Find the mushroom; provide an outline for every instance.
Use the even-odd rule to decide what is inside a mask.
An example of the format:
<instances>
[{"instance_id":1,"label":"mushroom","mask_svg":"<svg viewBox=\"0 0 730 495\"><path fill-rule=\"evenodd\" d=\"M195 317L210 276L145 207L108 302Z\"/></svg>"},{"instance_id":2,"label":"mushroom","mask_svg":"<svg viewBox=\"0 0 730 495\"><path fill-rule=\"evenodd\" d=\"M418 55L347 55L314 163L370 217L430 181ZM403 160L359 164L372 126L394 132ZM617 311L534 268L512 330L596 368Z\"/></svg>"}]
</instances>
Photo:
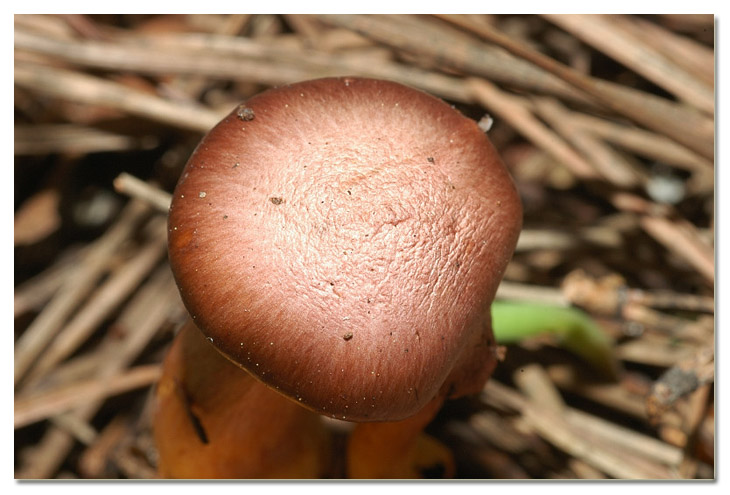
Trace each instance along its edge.
<instances>
[{"instance_id":1,"label":"mushroom","mask_svg":"<svg viewBox=\"0 0 730 495\"><path fill-rule=\"evenodd\" d=\"M435 415L444 399L479 392L496 365L496 347L491 330L490 305L516 243L521 224L521 205L514 185L492 144L476 123L442 101L423 92L389 81L349 77L307 81L265 91L238 107L205 136L189 160L175 190L169 217L169 258L184 303L196 325L218 351L266 385L309 410L341 420L358 422L348 448L353 477L389 476L379 451L398 451L391 439L394 421L402 435L403 452L411 451L421 430Z\"/></svg>"},{"instance_id":2,"label":"mushroom","mask_svg":"<svg viewBox=\"0 0 730 495\"><path fill-rule=\"evenodd\" d=\"M158 452L158 474L166 478L279 478L318 478L327 468L329 439L318 415L299 406L271 389L227 360L207 342L202 333L189 321L177 335L166 358L157 390L157 408L154 420L154 434Z\"/></svg>"}]
</instances>

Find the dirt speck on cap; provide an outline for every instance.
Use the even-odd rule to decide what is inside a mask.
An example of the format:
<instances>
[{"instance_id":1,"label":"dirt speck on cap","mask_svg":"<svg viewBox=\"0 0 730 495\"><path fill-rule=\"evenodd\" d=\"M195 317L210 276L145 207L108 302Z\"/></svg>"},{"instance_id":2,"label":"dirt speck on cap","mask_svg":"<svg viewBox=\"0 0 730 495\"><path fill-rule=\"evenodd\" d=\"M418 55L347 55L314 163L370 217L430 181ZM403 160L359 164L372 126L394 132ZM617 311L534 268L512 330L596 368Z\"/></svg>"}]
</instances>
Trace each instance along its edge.
<instances>
[{"instance_id":1,"label":"dirt speck on cap","mask_svg":"<svg viewBox=\"0 0 730 495\"><path fill-rule=\"evenodd\" d=\"M238 108L236 113L239 118L244 121L250 121L255 118L255 114L253 109L244 105L240 105Z\"/></svg>"}]
</instances>

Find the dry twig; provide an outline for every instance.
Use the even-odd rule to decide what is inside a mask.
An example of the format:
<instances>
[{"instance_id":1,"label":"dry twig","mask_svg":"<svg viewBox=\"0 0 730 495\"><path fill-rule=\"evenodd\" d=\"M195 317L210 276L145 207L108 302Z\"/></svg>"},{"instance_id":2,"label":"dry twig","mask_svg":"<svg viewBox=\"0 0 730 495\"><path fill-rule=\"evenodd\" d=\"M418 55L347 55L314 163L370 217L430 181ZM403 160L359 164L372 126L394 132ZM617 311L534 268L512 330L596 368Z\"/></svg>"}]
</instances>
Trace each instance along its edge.
<instances>
[{"instance_id":1,"label":"dry twig","mask_svg":"<svg viewBox=\"0 0 730 495\"><path fill-rule=\"evenodd\" d=\"M486 25L478 25L462 17L448 16L447 19L477 34L482 37L498 44L512 53L524 58L562 79L596 99L620 115L624 115L638 123L661 132L676 141L710 159L714 158L714 125L712 121L699 114L673 104L667 100L607 82L587 77L534 50L509 38Z\"/></svg>"},{"instance_id":2,"label":"dry twig","mask_svg":"<svg viewBox=\"0 0 730 495\"><path fill-rule=\"evenodd\" d=\"M91 105L104 106L167 124L171 127L190 130L202 133L207 131L221 119L222 115L201 106L189 103L171 102L156 96L147 94L110 81L68 70L23 63L15 65L14 77L15 85L53 97Z\"/></svg>"},{"instance_id":3,"label":"dry twig","mask_svg":"<svg viewBox=\"0 0 730 495\"><path fill-rule=\"evenodd\" d=\"M647 400L647 408L651 421L657 422L662 413L666 411L678 399L696 390L700 387L714 380L714 346L708 346L690 357L681 361L666 371L654 385L650 395Z\"/></svg>"},{"instance_id":4,"label":"dry twig","mask_svg":"<svg viewBox=\"0 0 730 495\"><path fill-rule=\"evenodd\" d=\"M129 366L144 348L164 321L168 319L171 313L180 312L179 298L168 269L165 267L158 270L144 287L137 292L117 321L117 325L123 332L125 336L122 342L109 341L104 348L110 352L101 351L99 355L105 358L95 371L95 375L100 379L114 375ZM41 479L50 477L57 469L73 445L73 439L65 431L50 429L26 457L28 461L15 476L22 478ZM101 402L89 402L72 412L80 418L88 419L94 415L100 406Z\"/></svg>"},{"instance_id":5,"label":"dry twig","mask_svg":"<svg viewBox=\"0 0 730 495\"><path fill-rule=\"evenodd\" d=\"M169 210L171 199L171 194L142 181L135 177L127 173L121 173L114 181L114 187L119 192L147 203L160 212L166 214Z\"/></svg>"},{"instance_id":6,"label":"dry twig","mask_svg":"<svg viewBox=\"0 0 730 495\"><path fill-rule=\"evenodd\" d=\"M620 17L581 14L565 15L544 15L552 22L569 31L584 41L591 44L600 51L606 53L681 98L710 114L714 114L714 95L712 89L696 79L692 74L677 66L660 52L633 35L631 31L625 28L625 21Z\"/></svg>"},{"instance_id":7,"label":"dry twig","mask_svg":"<svg viewBox=\"0 0 730 495\"><path fill-rule=\"evenodd\" d=\"M73 385L60 390L45 392L39 396L22 398L15 401L14 420L14 427L19 428L75 408L92 401L96 401L142 387L146 387L157 381L160 375L160 365L155 364L138 367L118 375L102 378L93 378L85 382Z\"/></svg>"},{"instance_id":8,"label":"dry twig","mask_svg":"<svg viewBox=\"0 0 730 495\"><path fill-rule=\"evenodd\" d=\"M60 362L75 351L107 317L109 313L127 298L158 263L166 251L166 231L164 218L153 219L154 225L149 226L153 232L152 239L144 246L130 260L116 268L90 298L87 303L59 333L54 340L54 345L40 357L35 367L29 376L29 380L40 377L49 372Z\"/></svg>"},{"instance_id":9,"label":"dry twig","mask_svg":"<svg viewBox=\"0 0 730 495\"><path fill-rule=\"evenodd\" d=\"M109 259L112 254L132 233L141 217L148 209L139 203L131 202L115 226L96 242L94 248L90 250L76 271L72 272L52 300L19 339L15 348L15 384L22 379L42 351L46 348L75 308L89 293L108 267Z\"/></svg>"},{"instance_id":10,"label":"dry twig","mask_svg":"<svg viewBox=\"0 0 730 495\"><path fill-rule=\"evenodd\" d=\"M613 477L624 479L665 479L674 477L671 470L654 461L650 461L624 452L619 455L612 443L612 439L601 439L584 428L576 425L553 411L541 408L538 404L525 399L518 394L492 380L487 385L483 393L484 400L500 401L520 411L526 421L537 433L557 447L581 459L596 468Z\"/></svg>"}]
</instances>

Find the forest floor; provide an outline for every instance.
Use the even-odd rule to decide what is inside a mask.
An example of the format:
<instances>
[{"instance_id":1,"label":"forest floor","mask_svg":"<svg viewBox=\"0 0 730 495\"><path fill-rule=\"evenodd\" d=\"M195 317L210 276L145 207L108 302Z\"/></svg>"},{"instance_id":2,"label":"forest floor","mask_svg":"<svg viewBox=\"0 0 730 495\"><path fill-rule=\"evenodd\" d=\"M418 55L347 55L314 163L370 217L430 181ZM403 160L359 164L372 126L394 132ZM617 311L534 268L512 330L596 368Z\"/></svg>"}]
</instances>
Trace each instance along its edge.
<instances>
[{"instance_id":1,"label":"forest floor","mask_svg":"<svg viewBox=\"0 0 730 495\"><path fill-rule=\"evenodd\" d=\"M524 229L497 298L580 308L611 338L619 373L607 380L548 333L505 345L504 359L481 395L448 403L427 430L453 451L458 479L713 479L715 475L714 360L715 211L714 62L715 19L710 15L601 16L133 15L15 15L14 176L15 478L147 479L156 477L156 452L151 432L154 389L167 348L187 317L167 264L165 217L170 194L190 153L203 135L241 101L269 87L317 77L354 75L394 80L435 94L484 126L514 178L524 205ZM328 477L343 476L335 467Z\"/></svg>"}]
</instances>

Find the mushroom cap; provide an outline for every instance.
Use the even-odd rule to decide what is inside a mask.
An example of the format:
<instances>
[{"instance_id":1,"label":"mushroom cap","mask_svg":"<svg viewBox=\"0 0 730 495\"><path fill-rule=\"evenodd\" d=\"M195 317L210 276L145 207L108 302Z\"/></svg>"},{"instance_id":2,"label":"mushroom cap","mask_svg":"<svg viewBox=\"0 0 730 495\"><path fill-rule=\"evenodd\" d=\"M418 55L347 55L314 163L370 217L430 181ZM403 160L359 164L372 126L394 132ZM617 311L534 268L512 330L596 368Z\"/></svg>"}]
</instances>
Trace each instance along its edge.
<instances>
[{"instance_id":1,"label":"mushroom cap","mask_svg":"<svg viewBox=\"0 0 730 495\"><path fill-rule=\"evenodd\" d=\"M387 81L347 77L308 81L265 91L235 109L204 137L187 163L176 188L169 215L169 260L184 303L202 332L227 357L275 389L319 413L351 421L393 421L413 415L441 392L452 396L480 389L496 363L488 309L514 248L521 225L521 204L513 183L492 144L475 123L444 102L420 91Z\"/></svg>"}]
</instances>

